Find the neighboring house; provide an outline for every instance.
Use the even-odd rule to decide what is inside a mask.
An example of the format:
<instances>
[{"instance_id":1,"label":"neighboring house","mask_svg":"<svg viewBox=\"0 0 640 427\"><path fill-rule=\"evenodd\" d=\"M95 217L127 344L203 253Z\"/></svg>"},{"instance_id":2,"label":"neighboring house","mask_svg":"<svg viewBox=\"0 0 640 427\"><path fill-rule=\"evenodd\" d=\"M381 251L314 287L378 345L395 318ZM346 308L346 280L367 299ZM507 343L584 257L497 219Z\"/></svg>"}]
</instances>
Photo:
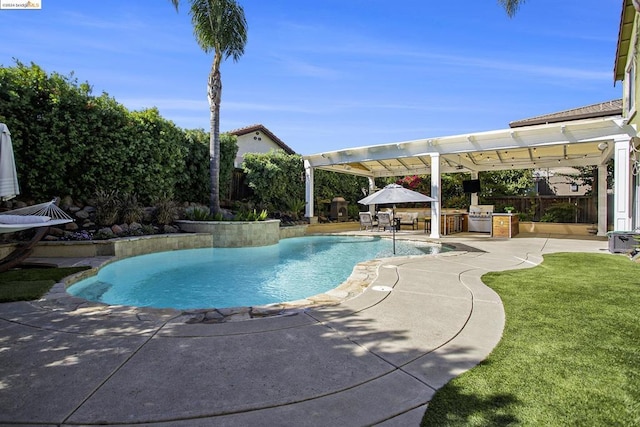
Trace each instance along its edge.
<instances>
[{"instance_id":1,"label":"neighboring house","mask_svg":"<svg viewBox=\"0 0 640 427\"><path fill-rule=\"evenodd\" d=\"M637 63L639 55L639 48L640 41L638 35L638 12L640 12L640 2L633 0L623 0L622 12L614 66L614 82L623 81L623 116L627 119L629 124L639 125L640 121L636 113L638 96L638 86Z\"/></svg>"},{"instance_id":2,"label":"neighboring house","mask_svg":"<svg viewBox=\"0 0 640 427\"><path fill-rule=\"evenodd\" d=\"M237 168L241 168L245 153L267 153L273 150L282 150L288 154L295 154L295 152L280 139L263 125L259 124L253 125L226 132L237 137L238 152L233 165Z\"/></svg>"},{"instance_id":3,"label":"neighboring house","mask_svg":"<svg viewBox=\"0 0 640 427\"><path fill-rule=\"evenodd\" d=\"M623 81L623 116L628 124L637 129L640 124L640 118L637 113L638 103L638 60L640 56L640 0L623 0L618 39L614 65L614 82ZM621 145L614 155L617 164L627 164L627 169L615 175L616 193L629 194L630 210L627 217L617 213L614 226L616 230L623 229L619 224L626 225L626 230L640 228L640 181L638 174L640 167L640 158L638 146L640 142L638 138L634 136L627 147ZM627 224L623 222L628 218Z\"/></svg>"},{"instance_id":4,"label":"neighboring house","mask_svg":"<svg viewBox=\"0 0 640 427\"><path fill-rule=\"evenodd\" d=\"M621 118L623 109L623 99L618 99L562 111L514 121L509 123L510 128L517 128L534 125L569 122L577 120L608 117L613 118ZM541 195L572 196L583 196L591 187L583 184L579 176L580 172L576 168L564 167L560 168L550 168L534 170L536 192Z\"/></svg>"}]
</instances>

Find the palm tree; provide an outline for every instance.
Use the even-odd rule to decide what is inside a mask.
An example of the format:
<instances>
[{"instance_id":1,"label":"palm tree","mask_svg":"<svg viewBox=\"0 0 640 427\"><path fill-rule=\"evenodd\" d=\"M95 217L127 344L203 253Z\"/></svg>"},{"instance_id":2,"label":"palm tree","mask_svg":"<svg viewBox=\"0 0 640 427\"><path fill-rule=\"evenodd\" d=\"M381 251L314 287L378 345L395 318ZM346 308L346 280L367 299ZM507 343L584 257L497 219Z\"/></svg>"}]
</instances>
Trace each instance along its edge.
<instances>
[{"instance_id":1,"label":"palm tree","mask_svg":"<svg viewBox=\"0 0 640 427\"><path fill-rule=\"evenodd\" d=\"M506 11L509 17L513 17L516 13L520 5L524 3L526 1L524 0L498 0L499 3L502 4Z\"/></svg>"},{"instance_id":2,"label":"palm tree","mask_svg":"<svg viewBox=\"0 0 640 427\"><path fill-rule=\"evenodd\" d=\"M209 75L207 88L210 114L210 210L212 215L220 212L219 176L220 172L220 151L219 118L222 87L220 68L221 62L231 56L235 62L242 56L247 39L247 24L243 9L235 0L190 0L190 11L195 37L200 47L207 53L214 51L214 57ZM171 0L178 11L179 0Z\"/></svg>"}]
</instances>

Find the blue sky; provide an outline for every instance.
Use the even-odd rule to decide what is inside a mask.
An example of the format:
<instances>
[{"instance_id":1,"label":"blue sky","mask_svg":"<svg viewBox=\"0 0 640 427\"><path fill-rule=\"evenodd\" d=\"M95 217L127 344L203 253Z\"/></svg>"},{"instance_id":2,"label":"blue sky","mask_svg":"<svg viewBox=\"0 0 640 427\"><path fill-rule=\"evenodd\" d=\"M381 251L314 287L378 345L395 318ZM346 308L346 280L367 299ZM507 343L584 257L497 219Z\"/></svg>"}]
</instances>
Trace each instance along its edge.
<instances>
[{"instance_id":1,"label":"blue sky","mask_svg":"<svg viewBox=\"0 0 640 427\"><path fill-rule=\"evenodd\" d=\"M622 0L527 0L514 18L509 18L496 0L438 1L410 0L393 2L378 0L239 0L245 10L249 31L245 53L237 63L229 59L222 65L223 91L221 114L221 132L262 123L298 153L309 154L345 148L507 128L510 121L623 97L621 81L614 86L613 69ZM194 38L186 0L177 13L169 0L144 1L120 0L98 1L42 0L42 10L0 10L0 65L14 66L14 58L66 75L72 72L79 81L91 83L95 95L105 92L133 111L156 106L164 117L182 128L210 129L206 85L213 55L202 52Z\"/></svg>"}]
</instances>

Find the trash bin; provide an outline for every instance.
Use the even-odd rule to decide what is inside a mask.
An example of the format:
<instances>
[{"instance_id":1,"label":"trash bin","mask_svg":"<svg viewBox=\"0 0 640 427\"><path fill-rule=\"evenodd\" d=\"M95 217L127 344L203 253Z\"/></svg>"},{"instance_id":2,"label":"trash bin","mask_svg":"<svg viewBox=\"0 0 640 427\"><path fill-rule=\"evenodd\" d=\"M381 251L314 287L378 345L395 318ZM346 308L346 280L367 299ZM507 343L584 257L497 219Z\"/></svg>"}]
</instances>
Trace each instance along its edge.
<instances>
[{"instance_id":1,"label":"trash bin","mask_svg":"<svg viewBox=\"0 0 640 427\"><path fill-rule=\"evenodd\" d=\"M626 253L630 252L637 247L640 246L640 240L636 240L640 237L640 232L626 231L613 231L607 233L608 239L608 246L609 252L614 253Z\"/></svg>"}]
</instances>

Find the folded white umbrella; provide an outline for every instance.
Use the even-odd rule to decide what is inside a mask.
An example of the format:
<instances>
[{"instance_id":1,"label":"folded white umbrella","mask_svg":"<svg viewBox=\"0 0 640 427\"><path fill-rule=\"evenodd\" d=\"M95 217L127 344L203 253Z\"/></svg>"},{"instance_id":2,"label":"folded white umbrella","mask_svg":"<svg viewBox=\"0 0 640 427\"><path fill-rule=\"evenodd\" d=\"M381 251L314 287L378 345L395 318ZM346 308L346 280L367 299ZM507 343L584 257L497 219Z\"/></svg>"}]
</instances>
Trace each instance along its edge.
<instances>
[{"instance_id":1,"label":"folded white umbrella","mask_svg":"<svg viewBox=\"0 0 640 427\"><path fill-rule=\"evenodd\" d=\"M0 122L0 200L8 200L15 197L20 193L18 183L14 157L10 134L8 127L4 124Z\"/></svg>"}]
</instances>

